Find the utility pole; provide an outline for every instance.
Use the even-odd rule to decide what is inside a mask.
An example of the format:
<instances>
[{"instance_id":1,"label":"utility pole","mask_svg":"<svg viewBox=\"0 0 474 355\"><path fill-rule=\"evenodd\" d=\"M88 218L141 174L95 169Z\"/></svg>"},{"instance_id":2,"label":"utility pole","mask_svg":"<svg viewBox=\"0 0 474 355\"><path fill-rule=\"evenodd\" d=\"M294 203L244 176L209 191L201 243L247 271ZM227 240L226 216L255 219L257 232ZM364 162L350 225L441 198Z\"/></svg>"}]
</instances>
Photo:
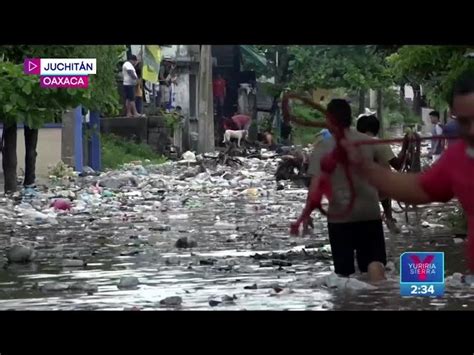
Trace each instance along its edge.
<instances>
[{"instance_id":1,"label":"utility pole","mask_svg":"<svg viewBox=\"0 0 474 355\"><path fill-rule=\"evenodd\" d=\"M212 82L212 62L211 45L202 45L200 52L199 82L198 85L199 90L198 97L198 105L199 111L198 122L198 153L212 152L215 150L214 133L214 114L213 105Z\"/></svg>"},{"instance_id":2,"label":"utility pole","mask_svg":"<svg viewBox=\"0 0 474 355\"><path fill-rule=\"evenodd\" d=\"M380 87L376 92L376 100L377 106L376 104L377 110L377 117L379 120L380 124L379 137L383 138L385 134L385 126L383 116L383 95L382 90Z\"/></svg>"}]
</instances>

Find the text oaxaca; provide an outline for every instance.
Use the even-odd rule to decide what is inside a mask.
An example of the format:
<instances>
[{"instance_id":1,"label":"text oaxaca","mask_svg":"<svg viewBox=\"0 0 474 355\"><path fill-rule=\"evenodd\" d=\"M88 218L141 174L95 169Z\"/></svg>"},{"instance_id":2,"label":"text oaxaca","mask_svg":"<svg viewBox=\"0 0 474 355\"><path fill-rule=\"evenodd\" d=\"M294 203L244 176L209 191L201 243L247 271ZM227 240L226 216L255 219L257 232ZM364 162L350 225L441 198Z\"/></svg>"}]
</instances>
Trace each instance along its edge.
<instances>
[{"instance_id":1,"label":"text oaxaca","mask_svg":"<svg viewBox=\"0 0 474 355\"><path fill-rule=\"evenodd\" d=\"M39 78L41 87L46 88L88 88L88 76L43 76Z\"/></svg>"}]
</instances>

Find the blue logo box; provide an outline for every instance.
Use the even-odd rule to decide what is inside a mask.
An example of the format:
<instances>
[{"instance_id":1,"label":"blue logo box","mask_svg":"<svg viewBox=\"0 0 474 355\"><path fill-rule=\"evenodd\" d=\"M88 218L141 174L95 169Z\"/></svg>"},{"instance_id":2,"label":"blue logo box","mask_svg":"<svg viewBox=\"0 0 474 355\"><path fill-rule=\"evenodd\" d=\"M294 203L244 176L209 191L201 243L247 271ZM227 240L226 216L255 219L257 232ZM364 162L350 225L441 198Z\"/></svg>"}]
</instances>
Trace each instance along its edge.
<instances>
[{"instance_id":1,"label":"blue logo box","mask_svg":"<svg viewBox=\"0 0 474 355\"><path fill-rule=\"evenodd\" d=\"M438 297L444 294L444 252L405 252L400 257L400 291L402 296L434 296Z\"/></svg>"}]
</instances>

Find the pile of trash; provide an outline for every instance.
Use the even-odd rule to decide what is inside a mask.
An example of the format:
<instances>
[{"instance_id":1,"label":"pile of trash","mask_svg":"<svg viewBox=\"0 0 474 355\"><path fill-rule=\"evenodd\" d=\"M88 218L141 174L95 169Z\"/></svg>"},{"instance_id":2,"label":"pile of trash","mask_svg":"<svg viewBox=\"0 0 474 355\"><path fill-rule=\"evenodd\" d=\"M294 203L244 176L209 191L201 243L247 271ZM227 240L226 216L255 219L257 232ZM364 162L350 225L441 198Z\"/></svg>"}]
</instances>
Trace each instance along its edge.
<instances>
[{"instance_id":1,"label":"pile of trash","mask_svg":"<svg viewBox=\"0 0 474 355\"><path fill-rule=\"evenodd\" d=\"M359 280L355 278L347 277L340 277L333 273L319 278L318 278L313 282L312 287L314 288L323 287L332 288L340 290L373 290L377 289L377 287L368 283Z\"/></svg>"},{"instance_id":2,"label":"pile of trash","mask_svg":"<svg viewBox=\"0 0 474 355\"><path fill-rule=\"evenodd\" d=\"M204 209L211 213L210 220L202 220L218 231L234 230L238 229L236 218L222 220L223 216L212 212L226 209L225 205L230 203L235 206L236 200L245 201L243 215L239 222L248 221L247 214L263 209L287 214L288 218L295 217L307 191L290 189L283 191L277 190L274 173L279 162L273 153L262 151L266 159L233 157L240 162L238 169L225 165L210 163L219 153L197 156L191 152L185 152L179 162L169 162L159 165L143 165L141 161L124 165L120 170L97 173L87 167L82 174L75 173L62 163L51 170L51 183L47 186L39 186L32 196L18 193L12 199L0 199L0 208L4 211L0 216L0 221L15 231L19 231L23 228L34 229L42 228L69 229L75 224L88 222L87 229L93 229L97 232L106 225L114 225L108 232L118 228L129 222L143 222L148 235L165 226L164 230L179 232L180 228L176 221L189 221L193 213ZM178 237L170 243L174 246L187 244L178 242ZM259 199L263 199L267 202L263 204L254 203ZM290 220L283 220L285 226Z\"/></svg>"}]
</instances>

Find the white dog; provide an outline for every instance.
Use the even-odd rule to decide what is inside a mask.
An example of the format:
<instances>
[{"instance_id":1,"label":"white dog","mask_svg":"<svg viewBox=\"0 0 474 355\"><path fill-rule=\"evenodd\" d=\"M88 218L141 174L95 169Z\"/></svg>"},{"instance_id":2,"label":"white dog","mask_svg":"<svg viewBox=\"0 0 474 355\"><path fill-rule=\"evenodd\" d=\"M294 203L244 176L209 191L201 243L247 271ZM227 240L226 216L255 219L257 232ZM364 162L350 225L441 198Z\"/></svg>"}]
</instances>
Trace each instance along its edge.
<instances>
[{"instance_id":1,"label":"white dog","mask_svg":"<svg viewBox=\"0 0 474 355\"><path fill-rule=\"evenodd\" d=\"M238 140L238 147L240 147L240 143L242 139L245 139L248 133L246 130L236 130L238 131L230 130L226 130L224 134L224 138L223 143L229 143L232 138L233 140L233 138Z\"/></svg>"}]
</instances>

